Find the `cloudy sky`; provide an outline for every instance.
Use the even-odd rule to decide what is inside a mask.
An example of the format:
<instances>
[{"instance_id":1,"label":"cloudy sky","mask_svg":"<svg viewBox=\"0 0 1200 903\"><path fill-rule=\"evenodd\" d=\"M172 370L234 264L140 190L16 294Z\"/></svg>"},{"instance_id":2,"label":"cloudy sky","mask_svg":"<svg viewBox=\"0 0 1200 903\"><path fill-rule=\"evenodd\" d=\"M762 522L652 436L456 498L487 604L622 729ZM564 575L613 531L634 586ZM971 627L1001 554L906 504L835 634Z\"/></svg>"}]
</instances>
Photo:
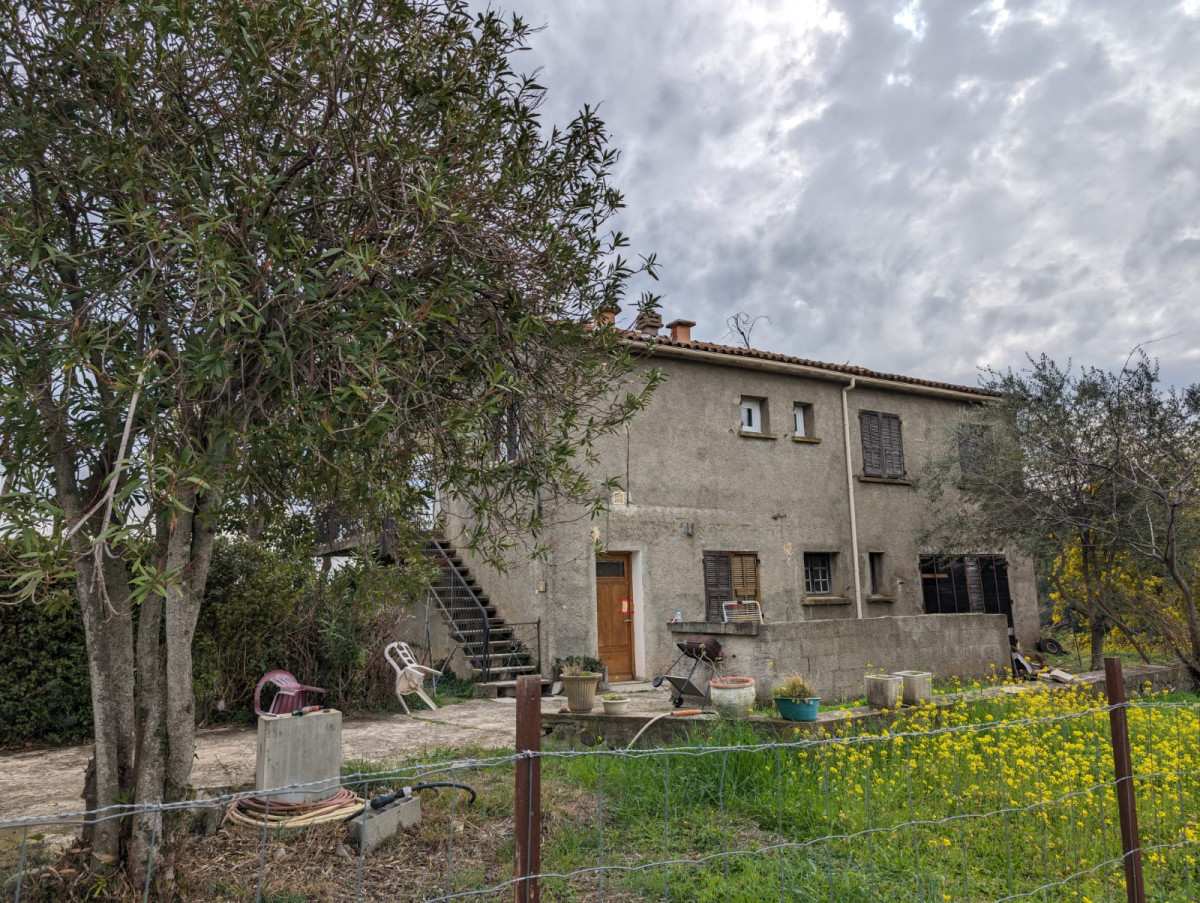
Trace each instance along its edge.
<instances>
[{"instance_id":1,"label":"cloudy sky","mask_svg":"<svg viewBox=\"0 0 1200 903\"><path fill-rule=\"evenodd\" d=\"M738 311L767 316L751 333L755 348L974 385L981 365L1021 365L1026 351L1118 367L1134 344L1149 341L1171 382L1200 381L1200 0L1079 0L1072 2L925 0L919 2L664 0L496 0L490 5L547 26L517 62L525 72L542 66L547 119L564 123L583 103L597 103L623 156L618 175L629 206L620 224L639 249L659 252L664 317L698 320L695 338L726 341L726 318Z\"/></svg>"}]
</instances>

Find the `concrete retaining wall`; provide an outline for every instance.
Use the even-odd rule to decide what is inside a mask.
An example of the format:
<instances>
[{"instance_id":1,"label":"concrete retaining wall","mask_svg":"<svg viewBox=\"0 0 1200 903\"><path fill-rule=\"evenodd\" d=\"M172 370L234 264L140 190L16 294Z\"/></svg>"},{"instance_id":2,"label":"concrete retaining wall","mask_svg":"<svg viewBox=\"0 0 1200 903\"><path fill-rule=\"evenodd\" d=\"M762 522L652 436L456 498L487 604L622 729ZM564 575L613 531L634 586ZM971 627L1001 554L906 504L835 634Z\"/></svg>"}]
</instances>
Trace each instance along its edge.
<instances>
[{"instance_id":1,"label":"concrete retaining wall","mask_svg":"<svg viewBox=\"0 0 1200 903\"><path fill-rule=\"evenodd\" d=\"M863 678L868 669L889 672L912 669L929 670L937 676L986 677L997 671L1003 675L1010 662L1006 619L1002 615L952 614L871 618L860 620L824 620L768 624L689 622L670 625L671 633L717 635L725 653L724 673L755 677L760 700L768 698L771 686L792 673L799 673L826 702L857 698L864 694Z\"/></svg>"}]
</instances>

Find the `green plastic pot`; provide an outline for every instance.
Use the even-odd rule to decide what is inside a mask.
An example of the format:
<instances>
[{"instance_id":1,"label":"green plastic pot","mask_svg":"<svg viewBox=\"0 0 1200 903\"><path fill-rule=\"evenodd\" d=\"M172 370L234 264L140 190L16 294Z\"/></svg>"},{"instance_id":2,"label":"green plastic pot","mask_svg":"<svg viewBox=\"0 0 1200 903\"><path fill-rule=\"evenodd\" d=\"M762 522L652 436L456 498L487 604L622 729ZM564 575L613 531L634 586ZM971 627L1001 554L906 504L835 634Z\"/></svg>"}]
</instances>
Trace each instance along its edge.
<instances>
[{"instance_id":1,"label":"green plastic pot","mask_svg":"<svg viewBox=\"0 0 1200 903\"><path fill-rule=\"evenodd\" d=\"M790 698L778 697L775 701L779 713L786 721L811 722L816 721L819 707L820 697L798 698Z\"/></svg>"}]
</instances>

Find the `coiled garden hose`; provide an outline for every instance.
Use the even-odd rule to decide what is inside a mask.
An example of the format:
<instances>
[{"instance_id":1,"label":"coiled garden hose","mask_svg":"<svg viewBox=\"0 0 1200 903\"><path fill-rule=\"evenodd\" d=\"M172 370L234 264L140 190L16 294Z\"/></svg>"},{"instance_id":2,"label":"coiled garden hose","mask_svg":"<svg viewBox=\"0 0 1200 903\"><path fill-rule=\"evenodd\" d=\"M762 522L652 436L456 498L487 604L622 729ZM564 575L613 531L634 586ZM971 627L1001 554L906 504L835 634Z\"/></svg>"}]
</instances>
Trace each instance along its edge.
<instances>
[{"instance_id":1,"label":"coiled garden hose","mask_svg":"<svg viewBox=\"0 0 1200 903\"><path fill-rule=\"evenodd\" d=\"M234 801L228 809L226 819L236 824L248 827L261 827L265 821L269 825L282 828L295 828L346 820L347 816L353 817L361 811L367 801L342 787L334 796L322 801L289 803L268 800L262 797L247 797Z\"/></svg>"}]
</instances>

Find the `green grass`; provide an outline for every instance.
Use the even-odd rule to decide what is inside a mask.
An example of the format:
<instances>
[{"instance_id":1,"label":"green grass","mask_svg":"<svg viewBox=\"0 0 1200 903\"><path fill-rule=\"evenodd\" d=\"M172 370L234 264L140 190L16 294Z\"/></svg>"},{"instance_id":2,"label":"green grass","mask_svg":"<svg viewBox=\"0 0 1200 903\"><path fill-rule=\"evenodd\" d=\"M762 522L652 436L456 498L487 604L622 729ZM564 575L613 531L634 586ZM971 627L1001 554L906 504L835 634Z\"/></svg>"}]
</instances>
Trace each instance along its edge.
<instances>
[{"instance_id":1,"label":"green grass","mask_svg":"<svg viewBox=\"0 0 1200 903\"><path fill-rule=\"evenodd\" d=\"M746 722L711 721L669 752L549 749L541 761L542 871L570 876L542 880L542 899L550 903L660 899L697 903L782 899L825 903L987 901L1068 880L1030 899L1045 903L1124 900L1115 807L1107 716L1087 689L994 696L963 695L947 708L927 706L905 711L887 726L877 721L839 722L835 738L798 733L784 746ZM342 772L363 777L349 786L367 795L431 780L461 781L479 792L474 806L461 791L421 792L422 823L384 842L365 860L364 885L390 899L416 900L498 886L513 876L515 763L500 749L448 749L391 766L348 760ZM1149 697L1128 710L1137 789L1149 900L1174 902L1200 899L1200 696L1182 693ZM278 864L268 855L264 887L280 902L353 900L358 864L333 855L337 844L349 844L344 824L274 833L270 845L290 851ZM258 831L230 829L211 837L178 837L175 874L204 899L253 900L260 852ZM512 889L471 896L475 900L512 900Z\"/></svg>"},{"instance_id":2,"label":"green grass","mask_svg":"<svg viewBox=\"0 0 1200 903\"><path fill-rule=\"evenodd\" d=\"M1055 721L1042 727L1006 726L982 733L938 734L910 741L879 737L804 749L751 751L744 748L768 740L744 725L725 725L694 743L712 750L735 745L739 750L651 757L585 757L545 762L544 782L573 787L594 797L586 824L551 823L543 853L543 870L564 873L604 863L634 867L658 860L712 860L607 874L604 891L618 899L665 896L690 901L779 899L797 900L892 901L989 900L1052 883L1120 856L1107 736L1107 715ZM1139 781L1143 843L1185 844L1145 862L1152 900L1200 899L1197 820L1200 814L1196 707L1187 712L1156 708L1130 712L1136 768L1142 772L1185 772L1182 777ZM1083 710L1096 704L1082 692L1072 696L1032 694L1025 698L963 700L949 714L927 708L891 728L930 731L940 726L1006 722ZM1108 865L1033 899L1098 901L1123 897L1120 866ZM591 875L547 883L548 900L586 900L596 896L601 878ZM1194 693L1154 697L1154 701L1197 704ZM794 846L763 850L781 842Z\"/></svg>"}]
</instances>

